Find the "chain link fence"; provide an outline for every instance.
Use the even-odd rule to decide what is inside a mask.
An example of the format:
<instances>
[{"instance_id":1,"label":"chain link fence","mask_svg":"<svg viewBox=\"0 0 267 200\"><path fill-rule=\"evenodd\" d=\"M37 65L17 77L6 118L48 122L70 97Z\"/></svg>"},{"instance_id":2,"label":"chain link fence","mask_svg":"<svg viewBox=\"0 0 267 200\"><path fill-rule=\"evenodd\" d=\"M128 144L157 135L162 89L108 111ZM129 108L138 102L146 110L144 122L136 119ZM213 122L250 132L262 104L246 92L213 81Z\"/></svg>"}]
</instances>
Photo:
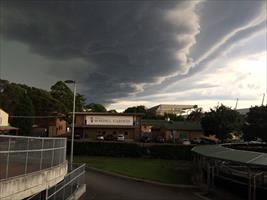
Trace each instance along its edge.
<instances>
[{"instance_id":1,"label":"chain link fence","mask_svg":"<svg viewBox=\"0 0 267 200\"><path fill-rule=\"evenodd\" d=\"M85 185L85 164L80 165L76 164L72 165L67 168L72 170L64 177L64 180L52 187L47 190L28 198L27 200L58 200L71 199L72 195L80 188Z\"/></svg>"},{"instance_id":2,"label":"chain link fence","mask_svg":"<svg viewBox=\"0 0 267 200\"><path fill-rule=\"evenodd\" d=\"M9 178L30 173L41 170L50 168L58 165L62 163L66 160L66 138L50 138L32 137L16 136L0 135L0 180Z\"/></svg>"}]
</instances>

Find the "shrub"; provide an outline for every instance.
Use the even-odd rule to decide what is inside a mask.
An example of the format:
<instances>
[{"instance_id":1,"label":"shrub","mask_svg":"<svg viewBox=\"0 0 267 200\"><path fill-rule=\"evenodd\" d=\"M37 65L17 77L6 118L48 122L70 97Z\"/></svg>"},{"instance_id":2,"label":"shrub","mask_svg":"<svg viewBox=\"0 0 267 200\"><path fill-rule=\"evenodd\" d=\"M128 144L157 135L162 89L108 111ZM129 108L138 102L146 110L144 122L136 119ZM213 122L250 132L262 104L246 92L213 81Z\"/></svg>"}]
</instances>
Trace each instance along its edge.
<instances>
[{"instance_id":1,"label":"shrub","mask_svg":"<svg viewBox=\"0 0 267 200\"><path fill-rule=\"evenodd\" d=\"M150 151L151 157L156 158L167 159L186 160L191 160L192 156L192 154L191 150L193 147L193 145L171 145L165 144L167 145L154 145L150 146Z\"/></svg>"},{"instance_id":2,"label":"shrub","mask_svg":"<svg viewBox=\"0 0 267 200\"><path fill-rule=\"evenodd\" d=\"M152 144L147 146L143 146L137 143L102 142L84 141L74 141L74 155L93 156L101 156L124 157L139 157L148 156L153 158L166 159L186 160L190 160L192 155L191 151L192 145L183 145L161 144L162 145ZM70 154L70 149L71 143L72 142L68 141L67 153Z\"/></svg>"},{"instance_id":3,"label":"shrub","mask_svg":"<svg viewBox=\"0 0 267 200\"><path fill-rule=\"evenodd\" d=\"M136 144L132 143L128 143L108 142L101 142L81 141L75 141L74 144L74 155L83 155L87 156L88 155L103 156L124 157L141 157L142 155L142 147ZM71 143L72 142L68 141L68 154L70 151L70 147Z\"/></svg>"}]
</instances>

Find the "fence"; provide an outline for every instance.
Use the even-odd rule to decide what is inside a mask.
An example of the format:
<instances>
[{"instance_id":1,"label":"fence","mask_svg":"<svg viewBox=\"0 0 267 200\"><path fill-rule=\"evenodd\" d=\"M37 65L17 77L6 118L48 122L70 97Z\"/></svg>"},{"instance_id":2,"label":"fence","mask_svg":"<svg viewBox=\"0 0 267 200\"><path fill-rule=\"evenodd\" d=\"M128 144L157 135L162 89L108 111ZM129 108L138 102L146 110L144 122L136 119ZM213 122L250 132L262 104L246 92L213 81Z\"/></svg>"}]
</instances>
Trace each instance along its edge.
<instances>
[{"instance_id":1,"label":"fence","mask_svg":"<svg viewBox=\"0 0 267 200\"><path fill-rule=\"evenodd\" d=\"M58 165L62 163L66 160L66 138L50 138L32 137L16 136L0 135L0 180L9 178L30 173L44 169L47 169Z\"/></svg>"},{"instance_id":2,"label":"fence","mask_svg":"<svg viewBox=\"0 0 267 200\"><path fill-rule=\"evenodd\" d=\"M48 189L48 190L33 196L27 199L28 200L57 200L70 199L70 198L80 187L85 185L85 164L81 165L73 165L68 167L69 169L73 169L63 178L65 179L56 185Z\"/></svg>"}]
</instances>

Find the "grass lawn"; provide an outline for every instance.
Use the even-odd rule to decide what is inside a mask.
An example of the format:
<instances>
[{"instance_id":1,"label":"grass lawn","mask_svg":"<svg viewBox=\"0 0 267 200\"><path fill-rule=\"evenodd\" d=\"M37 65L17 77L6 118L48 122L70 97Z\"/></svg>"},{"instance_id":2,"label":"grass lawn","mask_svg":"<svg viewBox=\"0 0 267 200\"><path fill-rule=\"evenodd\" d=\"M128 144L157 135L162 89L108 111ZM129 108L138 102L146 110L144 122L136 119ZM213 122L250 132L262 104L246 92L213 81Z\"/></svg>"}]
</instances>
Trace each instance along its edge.
<instances>
[{"instance_id":1,"label":"grass lawn","mask_svg":"<svg viewBox=\"0 0 267 200\"><path fill-rule=\"evenodd\" d=\"M158 159L133 158L118 158L110 157L88 156L74 156L74 162L85 163L89 166L104 170L121 174L133 177L151 180L165 183L178 184L191 184L191 162L187 161L164 160Z\"/></svg>"}]
</instances>

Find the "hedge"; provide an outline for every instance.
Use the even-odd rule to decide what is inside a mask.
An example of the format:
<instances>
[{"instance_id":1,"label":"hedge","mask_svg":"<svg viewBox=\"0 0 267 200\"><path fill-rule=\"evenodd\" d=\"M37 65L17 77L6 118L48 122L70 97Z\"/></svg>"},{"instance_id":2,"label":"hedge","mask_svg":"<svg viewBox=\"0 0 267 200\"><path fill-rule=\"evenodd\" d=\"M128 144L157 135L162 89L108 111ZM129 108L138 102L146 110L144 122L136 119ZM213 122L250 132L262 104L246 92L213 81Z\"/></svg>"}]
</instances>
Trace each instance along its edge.
<instances>
[{"instance_id":1,"label":"hedge","mask_svg":"<svg viewBox=\"0 0 267 200\"><path fill-rule=\"evenodd\" d=\"M153 145L149 147L151 157L155 158L166 159L185 160L191 160L192 158L192 154L191 150L193 146L194 145L171 145L166 144L162 145Z\"/></svg>"},{"instance_id":2,"label":"hedge","mask_svg":"<svg viewBox=\"0 0 267 200\"><path fill-rule=\"evenodd\" d=\"M124 157L145 157L143 156L162 159L191 160L192 155L191 148L194 146L190 145L185 145L157 144L153 144L144 146L140 144L136 143L111 142L104 142L82 141L74 141L74 155L95 156L101 156ZM70 150L70 141L68 141L67 153L69 154Z\"/></svg>"},{"instance_id":3,"label":"hedge","mask_svg":"<svg viewBox=\"0 0 267 200\"><path fill-rule=\"evenodd\" d=\"M79 141L80 142L76 141L74 143L74 155L90 155L103 156L124 157L141 157L142 155L142 148L138 145L134 143L129 143L109 142L99 142ZM70 141L68 141L68 154L70 150Z\"/></svg>"}]
</instances>

